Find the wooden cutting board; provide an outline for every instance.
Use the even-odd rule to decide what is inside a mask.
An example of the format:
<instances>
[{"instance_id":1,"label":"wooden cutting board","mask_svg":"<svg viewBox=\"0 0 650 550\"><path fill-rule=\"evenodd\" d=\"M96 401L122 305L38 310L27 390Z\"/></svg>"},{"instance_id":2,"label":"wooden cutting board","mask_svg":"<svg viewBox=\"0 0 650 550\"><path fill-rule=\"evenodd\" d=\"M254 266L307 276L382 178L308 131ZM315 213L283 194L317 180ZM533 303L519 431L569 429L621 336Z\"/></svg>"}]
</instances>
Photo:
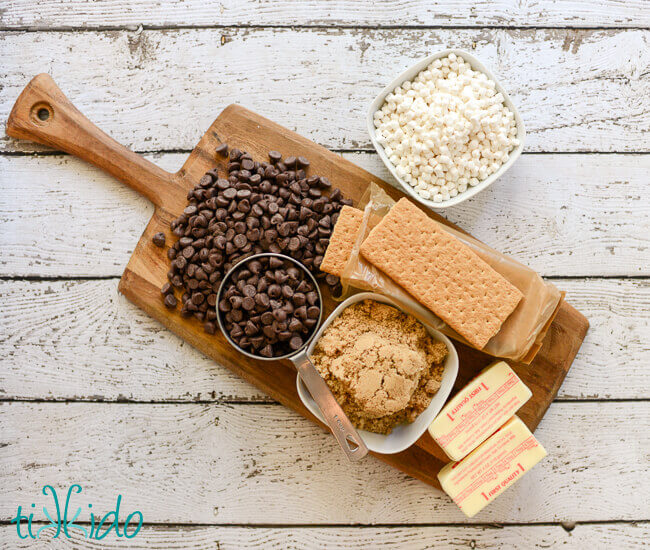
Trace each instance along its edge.
<instances>
[{"instance_id":1,"label":"wooden cutting board","mask_svg":"<svg viewBox=\"0 0 650 550\"><path fill-rule=\"evenodd\" d=\"M7 123L7 135L35 141L67 152L96 165L142 194L155 204L155 212L130 259L119 284L119 291L134 303L192 345L245 379L276 400L311 420L317 421L301 403L296 391L296 373L291 364L284 362L263 362L249 359L235 351L220 334L210 336L203 332L201 323L194 319L183 319L178 312L164 308L159 288L165 283L169 264L165 250L155 247L150 239L157 232L165 232L168 244L176 241L169 229L170 222L186 207L186 192L195 186L203 174L216 166L225 173L225 159L215 157L215 147L223 142L252 154L254 159L264 160L268 150L277 150L285 155L306 156L311 162L309 173L328 177L349 198L358 201L372 180L396 200L403 196L401 192L336 154L240 106L232 105L226 108L213 123L177 173L168 173L123 147L92 124L72 105L48 75L42 74L33 79L18 98ZM534 395L518 414L533 431L554 398L586 334L589 321L568 303L563 302L532 365L511 364ZM448 459L426 432L412 448L395 455L376 455L379 459L439 489L436 474ZM460 367L456 387L460 388L494 358L457 343ZM335 305L325 288L325 313L329 313ZM453 225L431 211L431 217L448 225Z\"/></svg>"}]
</instances>

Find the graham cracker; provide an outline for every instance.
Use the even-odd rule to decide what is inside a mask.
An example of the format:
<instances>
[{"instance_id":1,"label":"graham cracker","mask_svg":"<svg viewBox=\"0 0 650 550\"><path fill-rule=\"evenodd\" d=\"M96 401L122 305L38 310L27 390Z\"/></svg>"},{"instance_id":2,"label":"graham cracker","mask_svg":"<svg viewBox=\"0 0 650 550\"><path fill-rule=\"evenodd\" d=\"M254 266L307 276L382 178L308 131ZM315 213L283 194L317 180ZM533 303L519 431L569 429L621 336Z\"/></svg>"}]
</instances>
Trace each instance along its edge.
<instances>
[{"instance_id":1,"label":"graham cracker","mask_svg":"<svg viewBox=\"0 0 650 550\"><path fill-rule=\"evenodd\" d=\"M350 256L354 244L361 227L363 216L363 211L346 205L342 207L340 212L323 259L319 269L325 272L340 277Z\"/></svg>"},{"instance_id":2,"label":"graham cracker","mask_svg":"<svg viewBox=\"0 0 650 550\"><path fill-rule=\"evenodd\" d=\"M523 296L519 290L491 267L467 246L445 231L433 220L407 199L402 198L372 230L361 246L360 252L366 259L384 272L478 349L482 349L499 330L504 321L512 313Z\"/></svg>"}]
</instances>

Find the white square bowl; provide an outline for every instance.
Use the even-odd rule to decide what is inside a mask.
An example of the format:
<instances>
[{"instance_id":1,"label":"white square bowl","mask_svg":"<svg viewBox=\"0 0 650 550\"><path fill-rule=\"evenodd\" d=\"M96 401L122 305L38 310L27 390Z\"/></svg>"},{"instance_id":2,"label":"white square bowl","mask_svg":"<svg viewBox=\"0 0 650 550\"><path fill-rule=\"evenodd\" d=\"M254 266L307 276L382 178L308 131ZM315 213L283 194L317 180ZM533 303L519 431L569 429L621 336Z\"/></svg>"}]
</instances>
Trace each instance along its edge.
<instances>
[{"instance_id":1,"label":"white square bowl","mask_svg":"<svg viewBox=\"0 0 650 550\"><path fill-rule=\"evenodd\" d=\"M357 431L370 451L385 454L393 454L403 451L415 443L427 429L448 399L458 374L458 357L454 346L450 340L444 335L423 322L423 324L431 336L436 340L444 342L449 352L444 364L441 386L429 405L416 419L413 423L400 425L394 428L390 434L385 435L362 430ZM352 296L340 304L324 322L312 340L307 349L307 355L311 356L316 345L321 336L335 318L339 316L344 309L357 302L367 299L373 300L390 305L401 311L400 307L391 299L382 295L368 292L364 292ZM297 387L298 393L303 403L321 422L325 423L323 416L308 390L298 374L297 379Z\"/></svg>"},{"instance_id":2,"label":"white square bowl","mask_svg":"<svg viewBox=\"0 0 650 550\"><path fill-rule=\"evenodd\" d=\"M441 209L456 205L475 195L488 187L498 178L509 169L522 152L524 144L525 132L523 121L517 109L504 89L491 71L475 57L467 52L455 49L448 49L424 58L402 73L380 92L371 104L367 114L367 126L372 143L380 157L392 175L412 198L430 208ZM468 186L467 190L446 201L436 203L434 201L422 198L409 184L397 175L395 168L387 156L382 145L376 140L374 121L374 113L382 107L385 97L405 81L414 79L418 73L425 69L436 59L447 57L451 53L461 57L471 65L472 69L479 71L495 82L497 91L503 95L505 105L513 112L516 122L519 144L510 154L507 162L502 165L498 170L472 188Z\"/></svg>"}]
</instances>

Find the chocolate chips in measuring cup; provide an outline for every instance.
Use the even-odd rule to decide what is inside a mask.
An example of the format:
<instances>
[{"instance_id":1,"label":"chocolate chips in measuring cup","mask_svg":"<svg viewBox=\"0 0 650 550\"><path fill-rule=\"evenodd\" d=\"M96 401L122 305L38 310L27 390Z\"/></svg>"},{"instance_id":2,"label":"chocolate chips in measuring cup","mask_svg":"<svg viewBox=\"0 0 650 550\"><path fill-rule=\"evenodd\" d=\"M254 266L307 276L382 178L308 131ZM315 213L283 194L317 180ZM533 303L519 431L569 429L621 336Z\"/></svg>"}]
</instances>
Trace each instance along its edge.
<instances>
[{"instance_id":1,"label":"chocolate chips in measuring cup","mask_svg":"<svg viewBox=\"0 0 650 550\"><path fill-rule=\"evenodd\" d=\"M252 354L268 358L284 356L300 349L309 338L316 327L320 316L320 303L318 294L310 277L304 271L288 260L272 256L267 256L240 263L227 280L218 307L223 326L236 345Z\"/></svg>"},{"instance_id":2,"label":"chocolate chips in measuring cup","mask_svg":"<svg viewBox=\"0 0 650 550\"><path fill-rule=\"evenodd\" d=\"M352 201L343 198L339 189L332 189L328 178L306 174L310 162L304 157L283 157L278 151L269 151L269 161L261 162L254 161L250 154L226 147L219 147L218 156L228 156L227 177L220 177L216 168L207 172L188 194L188 204L181 215L171 223L172 233L179 239L166 251L171 263L168 278L172 287L183 291L181 298L181 316L194 317L203 322L205 331L211 334L215 333L216 309L216 294L223 277L234 265L252 255L264 252L281 253L297 259L318 278L323 278L332 289L339 287L338 279L325 275L319 269L339 212L343 205L351 205Z\"/></svg>"}]
</instances>

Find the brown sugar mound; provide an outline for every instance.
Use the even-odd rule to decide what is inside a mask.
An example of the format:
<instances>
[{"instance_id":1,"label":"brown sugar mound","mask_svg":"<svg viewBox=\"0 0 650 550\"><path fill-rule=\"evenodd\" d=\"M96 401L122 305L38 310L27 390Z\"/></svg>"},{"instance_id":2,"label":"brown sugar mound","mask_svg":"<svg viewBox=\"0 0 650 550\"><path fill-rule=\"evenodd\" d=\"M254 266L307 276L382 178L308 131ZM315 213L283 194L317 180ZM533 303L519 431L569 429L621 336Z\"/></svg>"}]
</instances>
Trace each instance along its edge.
<instances>
[{"instance_id":1,"label":"brown sugar mound","mask_svg":"<svg viewBox=\"0 0 650 550\"><path fill-rule=\"evenodd\" d=\"M348 307L324 332L314 350L311 359L351 421L357 428L388 435L396 425L413 421L429 404L440 386L443 368L442 364L448 353L446 345L433 339L422 324L414 318L388 305L371 300L365 300Z\"/></svg>"}]
</instances>

